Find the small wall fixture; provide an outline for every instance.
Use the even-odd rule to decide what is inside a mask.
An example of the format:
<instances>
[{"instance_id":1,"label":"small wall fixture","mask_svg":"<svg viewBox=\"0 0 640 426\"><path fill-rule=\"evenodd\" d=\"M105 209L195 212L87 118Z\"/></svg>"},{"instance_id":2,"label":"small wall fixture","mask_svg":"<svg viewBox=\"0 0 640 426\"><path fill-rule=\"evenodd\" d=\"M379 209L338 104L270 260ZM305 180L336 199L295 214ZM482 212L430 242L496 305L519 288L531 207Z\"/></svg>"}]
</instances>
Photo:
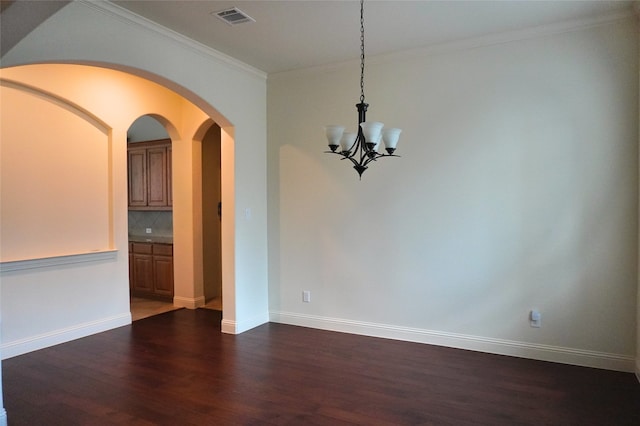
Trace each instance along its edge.
<instances>
[{"instance_id":1,"label":"small wall fixture","mask_svg":"<svg viewBox=\"0 0 640 426\"><path fill-rule=\"evenodd\" d=\"M391 128L383 129L383 123L366 121L366 113L369 105L365 102L364 85L365 52L364 45L364 0L360 1L360 27L361 73L360 84L361 92L360 101L356 106L358 113L358 133L345 132L345 127L340 125L331 125L324 127L330 150L325 152L340 155L342 160L346 159L350 160L361 178L369 163L383 157L399 157L394 154L401 130L397 128ZM381 140L384 144L386 153L380 153L378 150Z\"/></svg>"}]
</instances>

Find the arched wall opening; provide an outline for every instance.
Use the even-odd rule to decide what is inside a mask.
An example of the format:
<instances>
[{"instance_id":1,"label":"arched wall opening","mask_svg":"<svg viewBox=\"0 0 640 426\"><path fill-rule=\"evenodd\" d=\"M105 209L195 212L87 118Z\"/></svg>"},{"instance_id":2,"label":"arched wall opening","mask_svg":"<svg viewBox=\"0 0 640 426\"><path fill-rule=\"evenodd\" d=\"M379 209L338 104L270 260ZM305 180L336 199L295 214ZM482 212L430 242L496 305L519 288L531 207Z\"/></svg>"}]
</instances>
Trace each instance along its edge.
<instances>
[{"instance_id":1,"label":"arched wall opening","mask_svg":"<svg viewBox=\"0 0 640 426\"><path fill-rule=\"evenodd\" d=\"M127 172L126 132L132 122L141 115L152 115L164 125L173 142L173 197L177 207L174 211L174 223L177 231L174 236L177 254L175 258L175 305L192 308L203 305L201 229L201 150L202 138L217 121L189 100L157 83L135 75L108 68L75 64L39 64L2 69L0 76L3 81L27 86L39 91L50 93L79 106L104 122L108 133L109 149L103 149L102 156L107 165L109 190L99 196L107 199L111 233L110 242L96 251L114 253L106 259L86 258L79 267L60 264L55 260L44 268L37 265L43 259L37 254L23 256L20 260L29 263L28 271L14 271L5 275L8 265L3 259L3 290L2 307L3 331L3 356L8 357L50 345L52 341L48 334L56 334L60 339L53 344L130 322L128 291ZM223 274L223 294L226 302L225 318L234 322L234 237L233 218L231 213L229 219L222 222ZM220 144L222 161L222 199L232 212L234 196L233 129L227 119L222 119ZM57 146L64 152L65 138L72 137L60 132L38 138L43 145ZM60 194L62 205L81 206L82 200ZM63 252L49 253L46 257L57 259L88 254ZM22 113L24 127L29 125L31 110ZM11 187L13 179L3 186L3 190L20 191L19 187ZM37 315L40 320L34 329L29 319ZM49 309L40 305L38 300L48 300ZM84 327L81 333L70 331L79 327ZM10 253L10 247L3 247L3 254ZM40 341L33 335L48 336ZM25 339L32 339L28 345L22 344ZM213 115L218 115L212 107L208 106ZM3 138L3 146L11 142ZM39 279L33 279L34 269ZM11 305L24 308L12 309Z\"/></svg>"},{"instance_id":2,"label":"arched wall opening","mask_svg":"<svg viewBox=\"0 0 640 426\"><path fill-rule=\"evenodd\" d=\"M173 308L174 287L173 248L172 143L168 133L159 120L151 115L143 115L135 120L127 130L127 156L129 263L129 284L132 321L165 312Z\"/></svg>"},{"instance_id":3,"label":"arched wall opening","mask_svg":"<svg viewBox=\"0 0 640 426\"><path fill-rule=\"evenodd\" d=\"M266 74L242 63L173 33L168 33L161 26L148 22L141 23L138 17L108 2L70 2L31 31L22 33L11 49L2 52L1 78L12 67L34 64L78 64L99 66L139 76L173 91L190 101L221 127L221 142L224 219L222 237L225 248L223 255L223 295L225 302L222 324L222 332L237 334L269 321L268 309L267 222L267 165ZM126 282L128 271L121 252L105 256L101 253L81 257L86 261L71 269L41 263L28 270L9 272L0 264L2 339L0 351L3 358L49 346L127 324L130 320L126 285L113 287L113 282ZM123 159L127 157L123 146L112 149L114 177L111 181L113 192L126 186ZM110 247L126 244L126 216L119 213L112 218L114 240ZM126 212L126 200L112 196L113 212ZM118 104L118 91L103 90L103 96ZM123 131L109 129L109 140L125 139ZM251 219L236 217L236 211L248 211L252 211ZM21 321L36 311L38 322ZM120 104L118 108L135 109L136 105ZM6 419L3 408L0 412L0 424ZM6 300L21 301L15 306L9 305ZM86 92L91 93L94 85L89 82ZM129 124L137 115L131 111ZM58 312L61 307L67 308L66 312Z\"/></svg>"}]
</instances>

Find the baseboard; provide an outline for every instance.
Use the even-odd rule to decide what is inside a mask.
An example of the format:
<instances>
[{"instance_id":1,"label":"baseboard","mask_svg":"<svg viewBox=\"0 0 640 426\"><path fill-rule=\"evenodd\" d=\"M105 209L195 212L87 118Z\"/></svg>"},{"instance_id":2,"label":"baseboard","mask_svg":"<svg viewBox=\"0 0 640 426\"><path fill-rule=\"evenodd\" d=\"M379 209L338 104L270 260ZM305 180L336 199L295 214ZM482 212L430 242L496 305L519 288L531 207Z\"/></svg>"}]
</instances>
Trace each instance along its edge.
<instances>
[{"instance_id":1,"label":"baseboard","mask_svg":"<svg viewBox=\"0 0 640 426\"><path fill-rule=\"evenodd\" d=\"M221 329L222 333L229 334L237 334L236 331L236 322L231 320L223 319L221 322Z\"/></svg>"},{"instance_id":2,"label":"baseboard","mask_svg":"<svg viewBox=\"0 0 640 426\"><path fill-rule=\"evenodd\" d=\"M285 312L271 311L270 316L270 321L280 323L354 334L436 345L510 356L612 370L630 372L638 369L634 358L622 355L554 346L460 334L413 328L324 317Z\"/></svg>"},{"instance_id":3,"label":"baseboard","mask_svg":"<svg viewBox=\"0 0 640 426\"><path fill-rule=\"evenodd\" d=\"M2 359L6 359L23 354L77 339L119 327L131 324L131 316L130 311L119 315L66 328L57 330L28 338L1 344L0 349Z\"/></svg>"},{"instance_id":4,"label":"baseboard","mask_svg":"<svg viewBox=\"0 0 640 426\"><path fill-rule=\"evenodd\" d=\"M3 407L0 412L0 426L7 426L7 418L6 411Z\"/></svg>"},{"instance_id":5,"label":"baseboard","mask_svg":"<svg viewBox=\"0 0 640 426\"><path fill-rule=\"evenodd\" d=\"M175 296L173 299L173 305L190 309L195 309L205 305L206 301L204 295L196 298L190 298Z\"/></svg>"},{"instance_id":6,"label":"baseboard","mask_svg":"<svg viewBox=\"0 0 640 426\"><path fill-rule=\"evenodd\" d=\"M221 329L223 333L230 334L239 334L246 331L269 322L269 313L264 313L266 314L257 315L249 319L238 322L230 320L223 319L221 323Z\"/></svg>"}]
</instances>

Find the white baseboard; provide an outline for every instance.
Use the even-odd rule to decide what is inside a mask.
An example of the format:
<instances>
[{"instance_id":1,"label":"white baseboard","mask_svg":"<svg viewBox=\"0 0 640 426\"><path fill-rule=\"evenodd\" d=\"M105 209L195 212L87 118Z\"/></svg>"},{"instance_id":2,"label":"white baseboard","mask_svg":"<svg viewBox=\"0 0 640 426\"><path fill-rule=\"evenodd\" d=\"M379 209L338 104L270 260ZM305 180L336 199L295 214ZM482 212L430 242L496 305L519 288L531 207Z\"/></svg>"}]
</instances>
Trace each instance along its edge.
<instances>
[{"instance_id":1,"label":"white baseboard","mask_svg":"<svg viewBox=\"0 0 640 426\"><path fill-rule=\"evenodd\" d=\"M119 315L66 328L27 338L1 344L0 349L2 359L6 359L33 351L63 343L119 327L131 324L131 316L130 311Z\"/></svg>"},{"instance_id":2,"label":"white baseboard","mask_svg":"<svg viewBox=\"0 0 640 426\"><path fill-rule=\"evenodd\" d=\"M206 302L204 295L196 298L190 298L175 296L173 299L174 306L183 307L189 309L195 309L199 307L204 306Z\"/></svg>"},{"instance_id":3,"label":"white baseboard","mask_svg":"<svg viewBox=\"0 0 640 426\"><path fill-rule=\"evenodd\" d=\"M236 322L231 320L223 319L221 322L221 329L222 333L229 334L237 334L236 331Z\"/></svg>"},{"instance_id":4,"label":"white baseboard","mask_svg":"<svg viewBox=\"0 0 640 426\"><path fill-rule=\"evenodd\" d=\"M562 347L460 334L413 328L324 317L286 312L271 311L270 316L270 321L280 323L354 334L435 345L546 361L627 372L638 370L635 359L629 356Z\"/></svg>"},{"instance_id":5,"label":"white baseboard","mask_svg":"<svg viewBox=\"0 0 640 426\"><path fill-rule=\"evenodd\" d=\"M7 416L6 411L3 407L0 412L0 426L7 426Z\"/></svg>"},{"instance_id":6,"label":"white baseboard","mask_svg":"<svg viewBox=\"0 0 640 426\"><path fill-rule=\"evenodd\" d=\"M221 325L221 329L223 333L230 334L239 334L261 325L269 322L269 313L265 313L239 322L225 319L222 320Z\"/></svg>"}]
</instances>

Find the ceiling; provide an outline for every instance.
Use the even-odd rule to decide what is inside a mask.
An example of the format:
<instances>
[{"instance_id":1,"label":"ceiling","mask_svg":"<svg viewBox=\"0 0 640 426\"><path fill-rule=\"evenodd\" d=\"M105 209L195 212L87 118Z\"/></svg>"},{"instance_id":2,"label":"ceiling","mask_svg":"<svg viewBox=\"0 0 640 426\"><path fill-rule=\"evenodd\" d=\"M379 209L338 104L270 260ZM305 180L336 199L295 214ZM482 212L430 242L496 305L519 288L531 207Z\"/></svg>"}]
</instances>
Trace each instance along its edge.
<instances>
[{"instance_id":1,"label":"ceiling","mask_svg":"<svg viewBox=\"0 0 640 426\"><path fill-rule=\"evenodd\" d=\"M251 1L239 0L145 0L128 1L110 0L115 4L174 31L237 59L267 73L273 73L352 60L359 58L359 4L357 0L290 1L268 0ZM595 0L580 1L568 0L535 1L501 0L488 1L428 0L371 0L365 2L365 24L366 52L367 56L420 48L527 28L589 18L607 14L628 13L636 2ZM2 18L0 52L1 57L45 19L67 4L68 1L1 0L0 18ZM257 21L232 27L210 13L236 6ZM86 0L99 2L105 0Z\"/></svg>"},{"instance_id":2,"label":"ceiling","mask_svg":"<svg viewBox=\"0 0 640 426\"><path fill-rule=\"evenodd\" d=\"M44 21L70 2L61 0L44 2L42 1L26 1L0 0L0 57L3 56L23 38Z\"/></svg>"},{"instance_id":3,"label":"ceiling","mask_svg":"<svg viewBox=\"0 0 640 426\"><path fill-rule=\"evenodd\" d=\"M268 73L272 73L345 61L359 58L360 5L358 1L351 0L333 1L276 1L272 0L252 1L119 1L112 2L137 14ZM525 28L613 13L629 11L633 1L406 1L397 0L365 1L365 24L366 52L368 56L428 46ZM210 13L234 6L254 18L256 22L231 26Z\"/></svg>"}]
</instances>

